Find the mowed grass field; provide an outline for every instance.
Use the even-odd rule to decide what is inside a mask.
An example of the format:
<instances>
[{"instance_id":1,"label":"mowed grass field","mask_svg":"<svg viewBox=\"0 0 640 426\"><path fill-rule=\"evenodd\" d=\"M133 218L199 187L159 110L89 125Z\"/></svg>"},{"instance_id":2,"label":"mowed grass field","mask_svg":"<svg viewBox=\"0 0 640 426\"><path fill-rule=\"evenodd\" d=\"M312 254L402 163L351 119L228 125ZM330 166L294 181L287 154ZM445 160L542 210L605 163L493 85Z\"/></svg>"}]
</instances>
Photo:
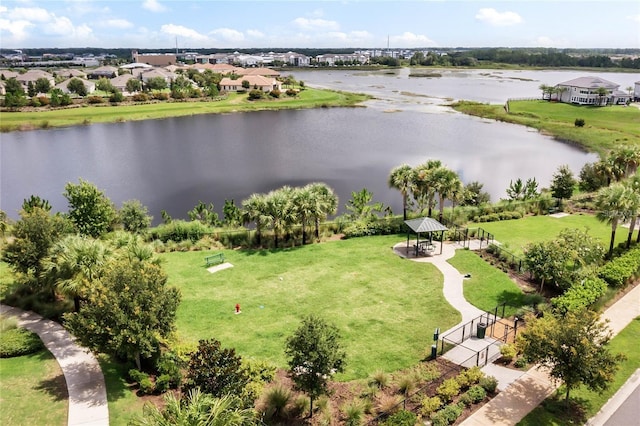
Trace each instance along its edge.
<instances>
[{"instance_id":1,"label":"mowed grass field","mask_svg":"<svg viewBox=\"0 0 640 426\"><path fill-rule=\"evenodd\" d=\"M26 130L35 128L58 127L96 123L132 121L194 115L199 114L222 113L280 109L315 108L325 106L352 106L369 98L368 96L327 90L307 88L296 97L289 97L283 94L278 100L270 97L257 101L248 101L247 94L230 93L227 98L217 101L165 102L138 104L125 104L114 106L107 103L91 106L86 104L78 107L37 111L11 112L0 112L0 131Z\"/></svg>"},{"instance_id":2,"label":"mowed grass field","mask_svg":"<svg viewBox=\"0 0 640 426\"><path fill-rule=\"evenodd\" d=\"M538 100L540 101L509 101L509 113L506 112L503 105L493 105L468 102L461 102L454 105L455 109L468 114L529 126L549 134L561 140L576 143L589 150L603 154L612 149L621 146L640 148L640 108L633 106L611 106L605 107L583 106ZM574 123L577 118L585 119L585 127L576 127Z\"/></svg>"},{"instance_id":3,"label":"mowed grass field","mask_svg":"<svg viewBox=\"0 0 640 426\"><path fill-rule=\"evenodd\" d=\"M227 260L234 267L212 274L207 271L204 258L209 252L180 252L161 255L171 285L178 287L183 294L177 317L178 338L187 342L196 342L200 339L217 338L226 347L234 347L241 356L269 360L283 367L287 366L284 352L285 340L299 326L301 318L308 314L317 314L334 323L340 330L348 357L346 371L337 377L339 381L366 377L379 369L390 372L413 364L424 357L432 342L433 330L438 327L444 330L460 322L460 314L445 301L442 290L443 276L433 265L408 261L394 254L391 248L396 243L406 241L405 236L383 236L351 239L276 251L223 251ZM242 314L234 314L235 303L241 304Z\"/></svg>"},{"instance_id":4,"label":"mowed grass field","mask_svg":"<svg viewBox=\"0 0 640 426\"><path fill-rule=\"evenodd\" d=\"M41 425L60 426L67 425L68 397L65 379L59 365L49 351L43 350L33 354L17 357L0 359L0 425L24 426Z\"/></svg>"},{"instance_id":5,"label":"mowed grass field","mask_svg":"<svg viewBox=\"0 0 640 426\"><path fill-rule=\"evenodd\" d=\"M551 240L557 237L560 232L567 228L587 229L591 236L600 240L605 248L609 247L611 232L611 225L599 221L594 215L586 214L573 214L560 218L555 218L547 215L539 216L529 216L522 219L491 222L482 223L471 225L480 227L493 234L496 240L505 245L508 250L515 254L522 254L525 246L530 243ZM616 232L616 244L626 241L629 229L618 225ZM638 234L634 232L634 238Z\"/></svg>"}]
</instances>

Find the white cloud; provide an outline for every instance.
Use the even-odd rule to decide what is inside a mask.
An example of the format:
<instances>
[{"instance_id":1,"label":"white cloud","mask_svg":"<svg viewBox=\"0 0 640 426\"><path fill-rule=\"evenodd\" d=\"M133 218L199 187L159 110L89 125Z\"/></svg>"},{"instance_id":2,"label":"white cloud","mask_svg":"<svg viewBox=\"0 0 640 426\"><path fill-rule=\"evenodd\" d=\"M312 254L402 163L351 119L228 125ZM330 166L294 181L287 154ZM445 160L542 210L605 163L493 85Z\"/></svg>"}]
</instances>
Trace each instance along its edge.
<instances>
[{"instance_id":1,"label":"white cloud","mask_svg":"<svg viewBox=\"0 0 640 426\"><path fill-rule=\"evenodd\" d=\"M233 42L241 42L245 40L244 34L236 30L227 28L219 28L219 29L212 30L210 34L221 37L223 40Z\"/></svg>"},{"instance_id":2,"label":"white cloud","mask_svg":"<svg viewBox=\"0 0 640 426\"><path fill-rule=\"evenodd\" d=\"M198 41L208 40L206 36L201 34L194 30L180 25L170 24L166 24L161 26L161 32L167 34L175 36L179 36L187 38Z\"/></svg>"},{"instance_id":3,"label":"white cloud","mask_svg":"<svg viewBox=\"0 0 640 426\"><path fill-rule=\"evenodd\" d=\"M571 44L565 39L554 39L550 37L546 36L540 36L535 39L531 47L556 47L556 48L569 46Z\"/></svg>"},{"instance_id":4,"label":"white cloud","mask_svg":"<svg viewBox=\"0 0 640 426\"><path fill-rule=\"evenodd\" d=\"M51 18L52 14L45 9L41 8L19 8L21 7L12 9L7 12L7 17L12 20L26 20L32 22L34 21L39 22L48 22Z\"/></svg>"},{"instance_id":5,"label":"white cloud","mask_svg":"<svg viewBox=\"0 0 640 426\"><path fill-rule=\"evenodd\" d=\"M125 19L109 19L101 23L102 26L119 29L124 29L131 28L135 25L129 21Z\"/></svg>"},{"instance_id":6,"label":"white cloud","mask_svg":"<svg viewBox=\"0 0 640 426\"><path fill-rule=\"evenodd\" d=\"M492 8L483 8L478 11L475 17L478 20L486 23L493 26L510 26L519 24L523 22L523 19L517 13L508 11L504 12L499 12Z\"/></svg>"},{"instance_id":7,"label":"white cloud","mask_svg":"<svg viewBox=\"0 0 640 426\"><path fill-rule=\"evenodd\" d=\"M640 23L640 14L635 14L637 15L631 15L627 16L627 19L631 20L635 22Z\"/></svg>"},{"instance_id":8,"label":"white cloud","mask_svg":"<svg viewBox=\"0 0 640 426\"><path fill-rule=\"evenodd\" d=\"M13 42L18 41L25 40L28 36L26 29L34 25L29 22L24 20L18 20L12 21L5 19L0 19L0 34L8 32ZM5 40L5 42L9 40Z\"/></svg>"},{"instance_id":9,"label":"white cloud","mask_svg":"<svg viewBox=\"0 0 640 426\"><path fill-rule=\"evenodd\" d=\"M249 29L246 33L248 34L246 35L252 38L264 38L265 36L266 35L262 32L258 30Z\"/></svg>"},{"instance_id":10,"label":"white cloud","mask_svg":"<svg viewBox=\"0 0 640 426\"><path fill-rule=\"evenodd\" d=\"M155 12L163 12L167 10L167 8L156 0L145 0L142 5L143 8L150 11Z\"/></svg>"},{"instance_id":11,"label":"white cloud","mask_svg":"<svg viewBox=\"0 0 640 426\"><path fill-rule=\"evenodd\" d=\"M339 24L335 21L326 20L317 18L318 19L310 19L301 17L293 20L293 24L302 30L309 31L339 31Z\"/></svg>"},{"instance_id":12,"label":"white cloud","mask_svg":"<svg viewBox=\"0 0 640 426\"><path fill-rule=\"evenodd\" d=\"M424 35L416 34L409 32L405 32L400 35L392 36L388 39L393 46L402 47L416 47L433 46L436 44L430 39Z\"/></svg>"}]
</instances>

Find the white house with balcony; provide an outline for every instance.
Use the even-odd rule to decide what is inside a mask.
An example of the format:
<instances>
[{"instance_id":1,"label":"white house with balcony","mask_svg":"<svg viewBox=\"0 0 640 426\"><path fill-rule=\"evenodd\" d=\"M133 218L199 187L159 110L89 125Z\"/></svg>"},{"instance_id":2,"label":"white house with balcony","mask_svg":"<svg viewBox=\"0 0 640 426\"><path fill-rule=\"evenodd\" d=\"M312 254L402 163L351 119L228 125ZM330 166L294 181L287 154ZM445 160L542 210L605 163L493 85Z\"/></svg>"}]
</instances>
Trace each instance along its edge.
<instances>
[{"instance_id":1,"label":"white house with balcony","mask_svg":"<svg viewBox=\"0 0 640 426\"><path fill-rule=\"evenodd\" d=\"M570 80L556 85L558 89L557 100L561 102L582 105L588 105L603 106L609 104L625 104L631 99L631 95L619 90L619 84L598 77L586 76Z\"/></svg>"}]
</instances>

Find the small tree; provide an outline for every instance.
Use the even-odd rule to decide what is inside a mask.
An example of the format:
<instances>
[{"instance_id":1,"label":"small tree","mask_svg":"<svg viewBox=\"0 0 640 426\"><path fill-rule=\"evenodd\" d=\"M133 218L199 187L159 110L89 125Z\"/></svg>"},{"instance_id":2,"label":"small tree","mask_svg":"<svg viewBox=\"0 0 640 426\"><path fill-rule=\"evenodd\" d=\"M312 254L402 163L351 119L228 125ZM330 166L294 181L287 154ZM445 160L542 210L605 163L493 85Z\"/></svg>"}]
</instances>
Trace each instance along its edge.
<instances>
[{"instance_id":1,"label":"small tree","mask_svg":"<svg viewBox=\"0 0 640 426\"><path fill-rule=\"evenodd\" d=\"M49 79L42 77L37 79L35 83L35 87L36 93L48 93L51 89L51 85Z\"/></svg>"},{"instance_id":2,"label":"small tree","mask_svg":"<svg viewBox=\"0 0 640 426\"><path fill-rule=\"evenodd\" d=\"M611 334L605 323L599 322L597 313L589 310L583 310L579 312L567 312L565 316L547 314L538 320L531 316L527 319L527 328L520 334L519 346L526 359L532 362L540 363L550 369L550 374L554 379L561 380L566 387L565 401L568 401L571 390L582 384L594 391L600 391L607 388L618 368L618 363L624 359L623 354L612 354L607 347L611 338Z\"/></svg>"},{"instance_id":3,"label":"small tree","mask_svg":"<svg viewBox=\"0 0 640 426\"><path fill-rule=\"evenodd\" d=\"M135 78L130 78L126 83L125 88L128 93L133 93L138 92L142 90L142 85L141 81Z\"/></svg>"},{"instance_id":4,"label":"small tree","mask_svg":"<svg viewBox=\"0 0 640 426\"><path fill-rule=\"evenodd\" d=\"M135 233L138 233L148 228L151 223L153 218L148 213L148 209L138 200L128 200L123 203L120 212L120 218L125 230Z\"/></svg>"},{"instance_id":5,"label":"small tree","mask_svg":"<svg viewBox=\"0 0 640 426\"><path fill-rule=\"evenodd\" d=\"M244 89L248 89L250 88L250 84L248 80L242 80L241 84Z\"/></svg>"},{"instance_id":6,"label":"small tree","mask_svg":"<svg viewBox=\"0 0 640 426\"><path fill-rule=\"evenodd\" d=\"M560 199L566 199L570 198L573 194L574 187L576 184L576 180L575 180L572 172L567 165L561 165L553 176L552 182L550 188L553 197Z\"/></svg>"},{"instance_id":7,"label":"small tree","mask_svg":"<svg viewBox=\"0 0 640 426\"><path fill-rule=\"evenodd\" d=\"M203 392L218 397L229 395L240 396L249 381L249 376L242 364L242 358L236 354L233 348L222 348L220 342L214 338L210 340L200 340L197 351L191 353L185 383L183 387L183 393L198 388Z\"/></svg>"},{"instance_id":8,"label":"small tree","mask_svg":"<svg viewBox=\"0 0 640 426\"><path fill-rule=\"evenodd\" d=\"M87 95L87 89L83 82L78 78L73 78L67 83L67 88L71 93L75 93L79 96L83 97Z\"/></svg>"},{"instance_id":9,"label":"small tree","mask_svg":"<svg viewBox=\"0 0 640 426\"><path fill-rule=\"evenodd\" d=\"M79 184L66 183L64 195L68 201L69 207L69 218L74 223L81 234L91 236L96 238L110 229L116 217L116 210L108 197L94 185L81 179Z\"/></svg>"},{"instance_id":10,"label":"small tree","mask_svg":"<svg viewBox=\"0 0 640 426\"><path fill-rule=\"evenodd\" d=\"M313 399L326 393L329 379L334 373L343 371L346 358L346 354L341 345L339 332L336 326L314 315L309 315L303 319L300 327L286 341L285 353L288 358L288 363L293 381L298 388L308 394L310 398L310 417L313 413Z\"/></svg>"}]
</instances>

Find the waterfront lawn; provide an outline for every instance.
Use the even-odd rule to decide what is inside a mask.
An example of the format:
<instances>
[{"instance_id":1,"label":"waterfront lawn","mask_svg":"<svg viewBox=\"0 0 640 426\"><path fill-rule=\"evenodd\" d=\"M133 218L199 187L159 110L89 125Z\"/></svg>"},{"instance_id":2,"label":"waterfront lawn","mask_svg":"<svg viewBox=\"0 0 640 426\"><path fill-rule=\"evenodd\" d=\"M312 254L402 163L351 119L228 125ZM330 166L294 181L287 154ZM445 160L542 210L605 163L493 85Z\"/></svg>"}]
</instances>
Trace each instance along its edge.
<instances>
[{"instance_id":1,"label":"waterfront lawn","mask_svg":"<svg viewBox=\"0 0 640 426\"><path fill-rule=\"evenodd\" d=\"M454 109L469 114L524 125L538 129L555 137L560 140L573 142L602 155L612 149L622 145L640 148L640 109L635 107L617 106L602 107L582 106L563 103L543 101L509 101L509 113L506 112L503 105L493 105L470 102L460 102L453 105ZM578 117L585 120L585 127L577 127L573 124Z\"/></svg>"},{"instance_id":2,"label":"waterfront lawn","mask_svg":"<svg viewBox=\"0 0 640 426\"><path fill-rule=\"evenodd\" d=\"M234 347L241 356L269 360L281 367L287 367L284 352L285 339L299 326L301 317L310 314L318 314L337 325L343 337L343 343L348 355L346 371L338 376L338 381L366 377L378 369L390 372L412 365L425 356L426 348L431 346L434 328L447 329L460 321L460 314L445 301L442 290L443 276L433 265L408 261L394 254L390 247L405 240L405 236L383 236L352 239L278 250L224 251L225 258L235 267L210 274L206 269L204 257L215 252L180 252L161 255L171 284L181 289L182 301L177 312L177 330L181 341L196 342L200 339L217 338L226 347ZM235 303L240 303L242 314L234 315Z\"/></svg>"},{"instance_id":3,"label":"waterfront lawn","mask_svg":"<svg viewBox=\"0 0 640 426\"><path fill-rule=\"evenodd\" d=\"M590 235L600 240L606 249L608 249L610 240L611 226L598 220L595 216L588 214L574 214L560 218L556 218L549 216L528 216L521 219L481 223L472 225L470 227L477 226L493 234L495 239L504 245L506 249L517 255L522 255L525 246L529 243L552 240L563 230L567 228L587 229ZM618 225L616 233L616 244L626 241L629 229Z\"/></svg>"},{"instance_id":4,"label":"waterfront lawn","mask_svg":"<svg viewBox=\"0 0 640 426\"><path fill-rule=\"evenodd\" d=\"M529 298L509 277L506 273L492 266L473 252L468 250L456 250L455 256L447 261L462 274L471 274L471 278L465 278L463 290L465 299L476 307L485 311L493 312L497 305L506 303L505 317L514 316L522 307L528 304Z\"/></svg>"},{"instance_id":5,"label":"waterfront lawn","mask_svg":"<svg viewBox=\"0 0 640 426\"><path fill-rule=\"evenodd\" d=\"M614 353L624 353L627 358L620 364L620 368L616 374L608 389L601 392L594 392L582 387L571 392L570 396L572 400L579 401L584 409L584 420L593 417L602 407L640 366L640 351L636 348L640 338L640 317L636 318L610 342L610 350ZM571 424L583 424L583 422L573 423L566 417L566 410L563 405L565 390L561 387L555 395L549 398L519 422L517 426L557 426Z\"/></svg>"},{"instance_id":6,"label":"waterfront lawn","mask_svg":"<svg viewBox=\"0 0 640 426\"><path fill-rule=\"evenodd\" d=\"M218 101L162 102L153 103L112 105L107 104L93 105L83 105L79 107L34 111L0 112L0 131L26 130L36 128L59 127L97 123L131 121L213 113L223 113L264 110L314 108L329 106L352 106L369 98L369 96L335 91L307 88L296 97L289 97L283 94L278 100L267 96L264 100L254 101L248 101L247 94L230 93L226 98Z\"/></svg>"},{"instance_id":7,"label":"waterfront lawn","mask_svg":"<svg viewBox=\"0 0 640 426\"><path fill-rule=\"evenodd\" d=\"M0 424L17 426L22 425L67 425L68 397L64 376L57 362L48 350L43 350L36 353L17 357L0 359Z\"/></svg>"}]
</instances>

